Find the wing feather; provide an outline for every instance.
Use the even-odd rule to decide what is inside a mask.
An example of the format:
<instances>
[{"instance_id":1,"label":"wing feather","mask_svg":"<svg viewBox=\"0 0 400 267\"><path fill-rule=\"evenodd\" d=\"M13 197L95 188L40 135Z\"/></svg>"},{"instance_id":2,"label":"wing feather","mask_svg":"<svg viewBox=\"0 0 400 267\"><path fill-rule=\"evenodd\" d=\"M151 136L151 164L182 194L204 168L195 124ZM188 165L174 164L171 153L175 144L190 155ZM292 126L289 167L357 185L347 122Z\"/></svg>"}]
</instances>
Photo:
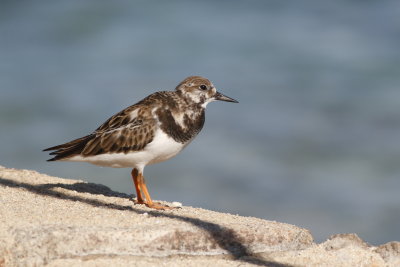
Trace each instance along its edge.
<instances>
[{"instance_id":1,"label":"wing feather","mask_svg":"<svg viewBox=\"0 0 400 267\"><path fill-rule=\"evenodd\" d=\"M104 153L127 153L131 151L137 151L142 149L153 140L157 123L151 114L151 111L140 102L125 109L111 117L99 127L91 134L81 138L56 146L45 149L44 151L54 151L49 154L54 155L49 161L65 159L78 155L87 156L93 156Z\"/></svg>"}]
</instances>

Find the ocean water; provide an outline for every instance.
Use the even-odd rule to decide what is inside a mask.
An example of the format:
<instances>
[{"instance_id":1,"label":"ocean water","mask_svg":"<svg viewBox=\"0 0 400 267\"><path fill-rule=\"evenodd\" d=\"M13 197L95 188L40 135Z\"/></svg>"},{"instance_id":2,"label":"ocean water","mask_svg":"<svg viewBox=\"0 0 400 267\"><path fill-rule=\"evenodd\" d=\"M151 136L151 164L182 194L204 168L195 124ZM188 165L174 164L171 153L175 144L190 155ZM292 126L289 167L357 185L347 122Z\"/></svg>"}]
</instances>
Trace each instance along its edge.
<instances>
[{"instance_id":1,"label":"ocean water","mask_svg":"<svg viewBox=\"0 0 400 267\"><path fill-rule=\"evenodd\" d=\"M46 162L48 155L40 150L90 133L110 116L157 90L172 90L187 75L201 75L210 79L222 93L239 100L240 104L212 103L207 107L205 127L196 139L180 154L170 161L147 167L145 173L150 192L155 199L181 202L186 205L285 222L310 229L317 241L323 241L332 234L354 232L369 243L377 244L400 239L400 1L394 1L203 1L37 1L3 1L0 5L0 166L31 169L57 176L104 184L114 190L130 194L134 192L129 170L98 167L82 163Z\"/></svg>"}]
</instances>

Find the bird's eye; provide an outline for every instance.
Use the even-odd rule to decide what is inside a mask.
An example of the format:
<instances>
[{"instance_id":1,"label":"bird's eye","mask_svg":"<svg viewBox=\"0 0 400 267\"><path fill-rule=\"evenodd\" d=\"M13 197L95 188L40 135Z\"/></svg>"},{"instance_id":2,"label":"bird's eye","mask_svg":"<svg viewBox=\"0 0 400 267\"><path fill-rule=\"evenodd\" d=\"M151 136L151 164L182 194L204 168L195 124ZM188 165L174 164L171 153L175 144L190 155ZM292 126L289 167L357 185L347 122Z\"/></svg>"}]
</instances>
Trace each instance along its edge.
<instances>
[{"instance_id":1,"label":"bird's eye","mask_svg":"<svg viewBox=\"0 0 400 267\"><path fill-rule=\"evenodd\" d=\"M200 89L203 90L207 90L207 86L205 85L200 85Z\"/></svg>"}]
</instances>

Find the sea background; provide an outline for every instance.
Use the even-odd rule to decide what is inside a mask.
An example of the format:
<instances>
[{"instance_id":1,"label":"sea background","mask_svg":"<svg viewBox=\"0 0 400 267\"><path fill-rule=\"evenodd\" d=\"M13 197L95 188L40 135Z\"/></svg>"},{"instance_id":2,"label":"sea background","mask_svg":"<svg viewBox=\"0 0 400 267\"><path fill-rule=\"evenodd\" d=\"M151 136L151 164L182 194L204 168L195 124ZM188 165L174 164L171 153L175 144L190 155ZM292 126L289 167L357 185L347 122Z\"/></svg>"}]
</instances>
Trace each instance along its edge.
<instances>
[{"instance_id":1,"label":"sea background","mask_svg":"<svg viewBox=\"0 0 400 267\"><path fill-rule=\"evenodd\" d=\"M19 1L4 0L0 4L0 166L30 169L56 176L103 184L114 190L130 194L134 192L129 169L103 168L83 163L45 162L50 157L40 150L90 133L110 116L157 90L173 90L182 79L193 74L208 77L222 93L239 100L240 104L226 103L210 103L207 108L205 127L196 139L175 159L145 168L145 174L150 192L155 199L181 202L185 205L284 222L310 229L317 241L323 241L332 234L354 232L369 243L377 244L400 239L400 2L396 0L370 1L255 1L107 1L53 0Z\"/></svg>"}]
</instances>

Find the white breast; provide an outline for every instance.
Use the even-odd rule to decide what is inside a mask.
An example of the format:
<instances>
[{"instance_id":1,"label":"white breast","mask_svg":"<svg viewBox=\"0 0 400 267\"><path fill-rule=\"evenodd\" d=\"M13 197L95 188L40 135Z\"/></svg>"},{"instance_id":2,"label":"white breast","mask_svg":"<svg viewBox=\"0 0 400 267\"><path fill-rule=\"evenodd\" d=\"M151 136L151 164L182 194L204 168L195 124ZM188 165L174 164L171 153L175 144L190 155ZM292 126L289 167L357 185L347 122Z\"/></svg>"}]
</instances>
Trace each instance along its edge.
<instances>
[{"instance_id":1,"label":"white breast","mask_svg":"<svg viewBox=\"0 0 400 267\"><path fill-rule=\"evenodd\" d=\"M160 129L158 129L152 142L150 142L142 151L133 151L126 154L124 153L120 153L102 154L93 156L83 157L79 155L64 160L67 161L77 161L86 162L101 166L120 168L126 167L137 168L141 171L147 165L164 161L169 159L176 155L190 142L183 144L175 141Z\"/></svg>"},{"instance_id":2,"label":"white breast","mask_svg":"<svg viewBox=\"0 0 400 267\"><path fill-rule=\"evenodd\" d=\"M154 140L145 147L145 152L152 155L151 159L148 164L158 163L169 159L178 154L188 143L184 144L177 142L172 138L166 134L160 129L158 129L155 135Z\"/></svg>"}]
</instances>

